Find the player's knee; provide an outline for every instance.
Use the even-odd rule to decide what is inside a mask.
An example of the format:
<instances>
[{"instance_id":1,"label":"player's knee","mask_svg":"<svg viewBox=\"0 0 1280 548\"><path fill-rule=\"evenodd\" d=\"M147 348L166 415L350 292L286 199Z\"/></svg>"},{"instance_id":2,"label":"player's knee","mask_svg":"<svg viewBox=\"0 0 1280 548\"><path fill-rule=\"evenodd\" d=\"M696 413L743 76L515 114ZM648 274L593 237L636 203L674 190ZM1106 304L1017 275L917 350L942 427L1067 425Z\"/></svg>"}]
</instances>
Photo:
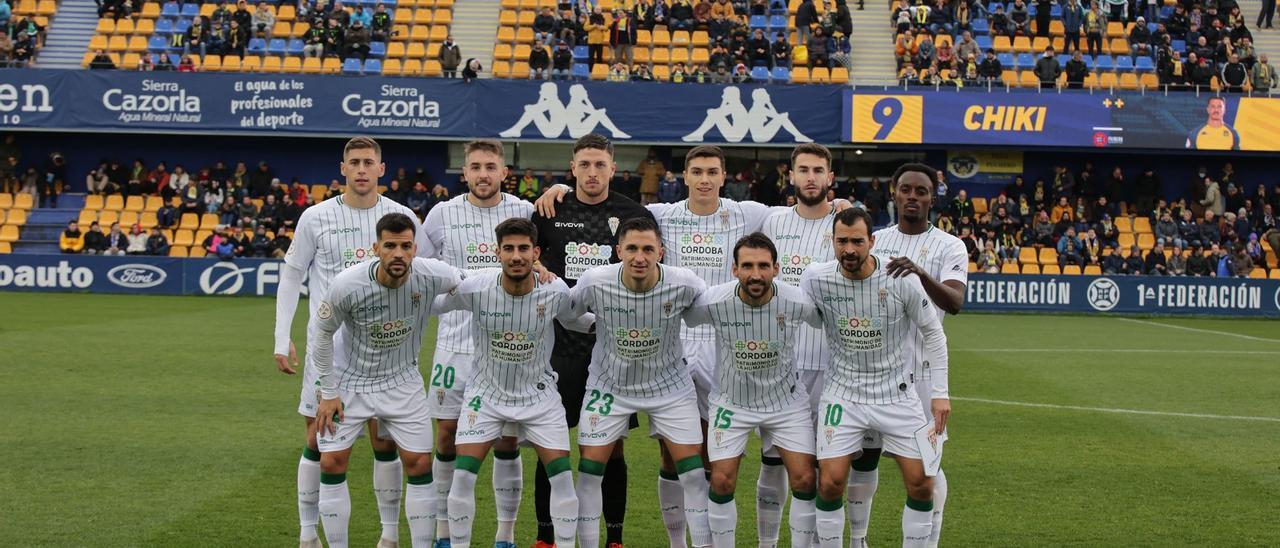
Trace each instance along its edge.
<instances>
[{"instance_id":1,"label":"player's knee","mask_svg":"<svg viewBox=\"0 0 1280 548\"><path fill-rule=\"evenodd\" d=\"M906 489L907 495L911 498L923 501L932 500L933 496L933 479L926 476L922 476L918 478L907 479Z\"/></svg>"},{"instance_id":2,"label":"player's knee","mask_svg":"<svg viewBox=\"0 0 1280 548\"><path fill-rule=\"evenodd\" d=\"M442 453L450 454L455 452L455 438L457 429L457 425L456 421L446 421L442 420L437 422L437 450Z\"/></svg>"},{"instance_id":3,"label":"player's knee","mask_svg":"<svg viewBox=\"0 0 1280 548\"><path fill-rule=\"evenodd\" d=\"M418 453L402 452L401 457L406 475L413 476L419 476L431 472L432 466L430 455L425 453Z\"/></svg>"},{"instance_id":4,"label":"player's knee","mask_svg":"<svg viewBox=\"0 0 1280 548\"><path fill-rule=\"evenodd\" d=\"M517 438L510 436L505 436L500 438L495 444L494 450L507 452L516 451L519 449Z\"/></svg>"},{"instance_id":5,"label":"player's knee","mask_svg":"<svg viewBox=\"0 0 1280 548\"><path fill-rule=\"evenodd\" d=\"M321 453L320 467L322 473L331 474L341 474L347 472L348 456L343 453L329 452Z\"/></svg>"},{"instance_id":6,"label":"player's knee","mask_svg":"<svg viewBox=\"0 0 1280 548\"><path fill-rule=\"evenodd\" d=\"M737 481L736 473L728 470L717 470L713 469L711 473L711 480L709 485L711 492L717 495L726 495L734 493L736 487Z\"/></svg>"},{"instance_id":7,"label":"player's knee","mask_svg":"<svg viewBox=\"0 0 1280 548\"><path fill-rule=\"evenodd\" d=\"M371 432L370 441L371 446L375 452L393 452L397 450L397 447L394 440L381 438L380 436Z\"/></svg>"},{"instance_id":8,"label":"player's knee","mask_svg":"<svg viewBox=\"0 0 1280 548\"><path fill-rule=\"evenodd\" d=\"M837 474L823 474L818 481L818 487L820 496L827 500L835 500L842 496L845 490L847 478L843 477L837 477Z\"/></svg>"},{"instance_id":9,"label":"player's knee","mask_svg":"<svg viewBox=\"0 0 1280 548\"><path fill-rule=\"evenodd\" d=\"M788 477L791 490L795 492L812 492L815 487L816 475L813 469L807 467L795 473L789 473Z\"/></svg>"}]
</instances>

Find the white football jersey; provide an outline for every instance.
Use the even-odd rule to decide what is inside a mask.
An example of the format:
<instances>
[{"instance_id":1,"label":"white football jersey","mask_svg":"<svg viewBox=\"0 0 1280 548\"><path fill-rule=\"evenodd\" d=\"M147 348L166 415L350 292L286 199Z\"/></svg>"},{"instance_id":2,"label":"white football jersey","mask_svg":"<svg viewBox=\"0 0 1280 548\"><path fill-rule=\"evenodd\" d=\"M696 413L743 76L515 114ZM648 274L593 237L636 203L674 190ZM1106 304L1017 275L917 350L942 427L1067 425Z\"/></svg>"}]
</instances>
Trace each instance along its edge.
<instances>
[{"instance_id":1,"label":"white football jersey","mask_svg":"<svg viewBox=\"0 0 1280 548\"><path fill-rule=\"evenodd\" d=\"M964 244L959 238L931 225L921 234L909 235L900 231L897 224L875 232L872 253L881 259L881 265L887 265L894 257L908 257L939 283L955 279L967 285L968 263L968 253ZM911 330L904 358L912 367L917 380L924 380L923 361L917 358L923 354L923 338L918 330ZM934 309L940 323L944 322L946 313L935 305Z\"/></svg>"},{"instance_id":2,"label":"white football jersey","mask_svg":"<svg viewBox=\"0 0 1280 548\"><path fill-rule=\"evenodd\" d=\"M926 340L924 366L947 367L946 340L931 301L916 276L889 277L879 263L871 276L862 280L851 280L842 274L837 260L811 266L802 277L801 288L817 305L823 316L823 331L832 350L833 361L824 378L824 394L856 403L885 404L919 399L912 385L911 368L905 361L903 347L913 329L921 329Z\"/></svg>"},{"instance_id":3,"label":"white football jersey","mask_svg":"<svg viewBox=\"0 0 1280 548\"><path fill-rule=\"evenodd\" d=\"M736 280L708 288L685 314L685 321L691 325L704 325L713 329L717 343L716 386L709 399L711 403L759 412L777 412L787 408L796 401L807 400L808 396L796 373L792 349L800 325L821 328L821 319L814 303L796 287L782 282L775 282L773 299L761 306L748 305L739 296L740 283Z\"/></svg>"},{"instance_id":4,"label":"white football jersey","mask_svg":"<svg viewBox=\"0 0 1280 548\"><path fill-rule=\"evenodd\" d=\"M372 261L350 267L334 278L328 292L317 307L318 333L316 361L322 394L327 399L334 397L337 389L358 393L370 393L388 390L410 381L422 382L418 366L424 331L428 324L433 301L438 295L455 289L462 280L460 271L438 260L414 258L404 284L394 290L383 285L375 279L379 261ZM329 342L340 326L346 328L338 335L342 340L346 355L344 370L333 370L333 344Z\"/></svg>"},{"instance_id":5,"label":"white football jersey","mask_svg":"<svg viewBox=\"0 0 1280 548\"><path fill-rule=\"evenodd\" d=\"M643 293L635 293L624 286L621 278L623 263L616 263L587 269L572 290L574 310L595 312L596 321L596 339L588 371L587 386L618 396L642 399L649 399L692 390L693 386L689 370L682 358L682 343L679 334L683 313L706 288L706 284L691 270L659 264L660 274L657 285Z\"/></svg>"},{"instance_id":6,"label":"white football jersey","mask_svg":"<svg viewBox=\"0 0 1280 548\"><path fill-rule=\"evenodd\" d=\"M530 294L512 296L502 285L502 269L486 269L479 271L468 271L466 280L452 293L440 296L436 302L436 311L461 310L470 312L468 339L478 342L474 348L475 359L467 383L468 393L474 393L485 401L506 406L528 406L548 395L556 395L556 379L550 365L550 357L554 344L553 318L566 324L577 322L583 315L573 311L568 286L559 278L545 284L537 283Z\"/></svg>"},{"instance_id":7,"label":"white football jersey","mask_svg":"<svg viewBox=\"0 0 1280 548\"><path fill-rule=\"evenodd\" d=\"M498 224L510 218L530 218L534 210L533 204L509 194L503 194L500 202L493 207L483 208L474 205L468 198L469 194L464 194L433 207L426 217L423 228L430 246L425 256L435 257L456 268L467 270L500 267L496 252L497 248L495 229ZM440 315L436 346L455 353L469 353L475 350L470 323L472 313L464 309Z\"/></svg>"},{"instance_id":8,"label":"white football jersey","mask_svg":"<svg viewBox=\"0 0 1280 548\"><path fill-rule=\"evenodd\" d=\"M829 214L818 219L807 219L800 216L792 206L770 214L760 230L773 241L778 251L779 273L778 280L798 287L803 273L810 265L835 260L831 245L831 238L835 212L834 207ZM797 369L805 371L818 371L826 369L830 361L830 355L825 338L820 329L800 325L794 350Z\"/></svg>"}]
</instances>

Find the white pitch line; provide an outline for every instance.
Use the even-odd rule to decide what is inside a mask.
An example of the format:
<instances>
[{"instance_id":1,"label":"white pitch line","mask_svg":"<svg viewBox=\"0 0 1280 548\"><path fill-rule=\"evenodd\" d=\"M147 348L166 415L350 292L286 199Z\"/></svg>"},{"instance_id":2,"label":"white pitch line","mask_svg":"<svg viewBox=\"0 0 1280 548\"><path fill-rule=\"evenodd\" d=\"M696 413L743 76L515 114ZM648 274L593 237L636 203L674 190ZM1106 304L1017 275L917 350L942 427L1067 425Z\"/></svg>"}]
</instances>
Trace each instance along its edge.
<instances>
[{"instance_id":1,"label":"white pitch line","mask_svg":"<svg viewBox=\"0 0 1280 548\"><path fill-rule=\"evenodd\" d=\"M1203 354L1248 355L1280 355L1280 351L1213 350L1209 349L1116 349L1094 348L952 348L951 352L1000 353L1121 353L1144 354L1176 354L1180 353Z\"/></svg>"},{"instance_id":2,"label":"white pitch line","mask_svg":"<svg viewBox=\"0 0 1280 548\"><path fill-rule=\"evenodd\" d=\"M1195 328L1152 321L1128 318L1117 318L1118 320L1129 322L1181 330L1210 334L1235 337L1250 340L1274 343L1280 343L1280 339L1272 339L1222 331Z\"/></svg>"},{"instance_id":3,"label":"white pitch line","mask_svg":"<svg viewBox=\"0 0 1280 548\"><path fill-rule=\"evenodd\" d=\"M1012 406L1055 409L1111 413L1194 418L1251 421L1280 423L1280 418L1273 417L1240 416L1174 412L1092 407L998 400L981 398L959 397L952 397L953 400Z\"/></svg>"}]
</instances>

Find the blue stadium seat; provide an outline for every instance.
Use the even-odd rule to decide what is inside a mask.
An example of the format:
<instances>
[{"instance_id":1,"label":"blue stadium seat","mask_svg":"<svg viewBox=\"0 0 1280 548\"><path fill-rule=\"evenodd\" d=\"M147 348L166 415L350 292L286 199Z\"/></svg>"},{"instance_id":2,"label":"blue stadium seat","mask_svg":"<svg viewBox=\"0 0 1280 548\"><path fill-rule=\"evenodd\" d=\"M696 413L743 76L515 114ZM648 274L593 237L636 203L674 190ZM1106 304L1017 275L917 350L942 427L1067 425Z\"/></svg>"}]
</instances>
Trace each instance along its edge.
<instances>
[{"instance_id":1,"label":"blue stadium seat","mask_svg":"<svg viewBox=\"0 0 1280 548\"><path fill-rule=\"evenodd\" d=\"M1186 44L1185 40L1175 39L1171 41L1171 48L1175 51L1182 53L1186 53Z\"/></svg>"},{"instance_id":2,"label":"blue stadium seat","mask_svg":"<svg viewBox=\"0 0 1280 548\"><path fill-rule=\"evenodd\" d=\"M972 34L978 37L985 37L990 31L988 19L974 19L971 24L971 34ZM990 38L987 38L988 44L990 43Z\"/></svg>"},{"instance_id":3,"label":"blue stadium seat","mask_svg":"<svg viewBox=\"0 0 1280 548\"><path fill-rule=\"evenodd\" d=\"M302 39L299 38L289 39L286 51L287 55L298 56L303 54L305 43Z\"/></svg>"},{"instance_id":4,"label":"blue stadium seat","mask_svg":"<svg viewBox=\"0 0 1280 548\"><path fill-rule=\"evenodd\" d=\"M347 59L343 62L342 69L343 73L348 74L360 74L362 69L361 63L359 59L353 57Z\"/></svg>"},{"instance_id":5,"label":"blue stadium seat","mask_svg":"<svg viewBox=\"0 0 1280 548\"><path fill-rule=\"evenodd\" d=\"M788 13L787 3L780 0L773 0L770 4L769 14L775 16L786 16Z\"/></svg>"},{"instance_id":6,"label":"blue stadium seat","mask_svg":"<svg viewBox=\"0 0 1280 548\"><path fill-rule=\"evenodd\" d=\"M161 16L164 18L174 19L179 17L181 13L181 7L175 2L170 2L162 5Z\"/></svg>"},{"instance_id":7,"label":"blue stadium seat","mask_svg":"<svg viewBox=\"0 0 1280 548\"><path fill-rule=\"evenodd\" d=\"M573 50L573 57L576 63L578 61L583 61L589 58L589 50L587 46L576 46Z\"/></svg>"},{"instance_id":8,"label":"blue stadium seat","mask_svg":"<svg viewBox=\"0 0 1280 548\"><path fill-rule=\"evenodd\" d=\"M1140 73L1153 72L1155 69L1152 59L1146 56L1139 56L1136 61L1134 67L1136 71Z\"/></svg>"},{"instance_id":9,"label":"blue stadium seat","mask_svg":"<svg viewBox=\"0 0 1280 548\"><path fill-rule=\"evenodd\" d=\"M778 82L790 82L790 68L779 66L774 68L771 75L773 79Z\"/></svg>"},{"instance_id":10,"label":"blue stadium seat","mask_svg":"<svg viewBox=\"0 0 1280 548\"><path fill-rule=\"evenodd\" d=\"M171 53L167 55L171 64L176 67L180 65L181 59L181 55L175 53Z\"/></svg>"},{"instance_id":11,"label":"blue stadium seat","mask_svg":"<svg viewBox=\"0 0 1280 548\"><path fill-rule=\"evenodd\" d=\"M988 5L988 13L993 13L997 10L997 6L1003 7L1005 5L1000 2L990 2Z\"/></svg>"},{"instance_id":12,"label":"blue stadium seat","mask_svg":"<svg viewBox=\"0 0 1280 548\"><path fill-rule=\"evenodd\" d=\"M287 41L282 38L274 38L269 41L267 48L267 53L271 55L283 55L287 53Z\"/></svg>"},{"instance_id":13,"label":"blue stadium seat","mask_svg":"<svg viewBox=\"0 0 1280 548\"><path fill-rule=\"evenodd\" d=\"M975 41L981 51L985 54L986 50L993 48L993 42L990 36L983 35L975 36Z\"/></svg>"},{"instance_id":14,"label":"blue stadium seat","mask_svg":"<svg viewBox=\"0 0 1280 548\"><path fill-rule=\"evenodd\" d=\"M575 63L572 68L571 74L574 79L585 79L590 77L590 70L588 64L584 63Z\"/></svg>"},{"instance_id":15,"label":"blue stadium seat","mask_svg":"<svg viewBox=\"0 0 1280 548\"><path fill-rule=\"evenodd\" d=\"M387 47L385 42L371 42L370 47L369 56L380 59L384 57L386 54Z\"/></svg>"},{"instance_id":16,"label":"blue stadium seat","mask_svg":"<svg viewBox=\"0 0 1280 548\"><path fill-rule=\"evenodd\" d=\"M1014 60L1013 54L1007 53L997 53L997 59L1003 68L1008 69L1013 69L1015 65Z\"/></svg>"},{"instance_id":17,"label":"blue stadium seat","mask_svg":"<svg viewBox=\"0 0 1280 548\"><path fill-rule=\"evenodd\" d=\"M1134 68L1133 59L1126 55L1120 55L1115 60L1115 67L1117 72L1132 72Z\"/></svg>"},{"instance_id":18,"label":"blue stadium seat","mask_svg":"<svg viewBox=\"0 0 1280 548\"><path fill-rule=\"evenodd\" d=\"M749 20L749 26L753 29L758 29L756 28L764 29L768 27L767 19L763 16L755 15L757 16L751 16Z\"/></svg>"},{"instance_id":19,"label":"blue stadium seat","mask_svg":"<svg viewBox=\"0 0 1280 548\"><path fill-rule=\"evenodd\" d=\"M253 38L248 41L246 52L255 55L261 55L266 53L267 47L266 41L261 38Z\"/></svg>"},{"instance_id":20,"label":"blue stadium seat","mask_svg":"<svg viewBox=\"0 0 1280 548\"><path fill-rule=\"evenodd\" d=\"M161 18L156 21L154 26L156 35L168 35L173 34L174 30L173 22L171 19Z\"/></svg>"},{"instance_id":21,"label":"blue stadium seat","mask_svg":"<svg viewBox=\"0 0 1280 548\"><path fill-rule=\"evenodd\" d=\"M1099 55L1096 61L1096 70L1099 72L1106 72L1113 71L1115 67L1114 61L1112 57L1104 54L1105 55Z\"/></svg>"},{"instance_id":22,"label":"blue stadium seat","mask_svg":"<svg viewBox=\"0 0 1280 548\"><path fill-rule=\"evenodd\" d=\"M784 15L774 15L769 20L769 27L774 30L785 30L788 26L788 18Z\"/></svg>"},{"instance_id":23,"label":"blue stadium seat","mask_svg":"<svg viewBox=\"0 0 1280 548\"><path fill-rule=\"evenodd\" d=\"M767 66L754 66L751 71L752 80L759 82L768 82L770 78L770 72Z\"/></svg>"},{"instance_id":24,"label":"blue stadium seat","mask_svg":"<svg viewBox=\"0 0 1280 548\"><path fill-rule=\"evenodd\" d=\"M1051 19L1061 19L1062 12L1060 4L1055 3L1052 7L1051 12Z\"/></svg>"},{"instance_id":25,"label":"blue stadium seat","mask_svg":"<svg viewBox=\"0 0 1280 548\"><path fill-rule=\"evenodd\" d=\"M366 60L363 67L366 74L371 74L376 75L381 74L383 68L381 59L371 59Z\"/></svg>"},{"instance_id":26,"label":"blue stadium seat","mask_svg":"<svg viewBox=\"0 0 1280 548\"><path fill-rule=\"evenodd\" d=\"M191 20L187 19L180 19L175 21L173 25L173 33L178 34L185 34L191 25Z\"/></svg>"},{"instance_id":27,"label":"blue stadium seat","mask_svg":"<svg viewBox=\"0 0 1280 548\"><path fill-rule=\"evenodd\" d=\"M1036 60L1032 54L1028 53L1018 53L1015 62L1015 67L1020 70L1026 70L1034 68Z\"/></svg>"},{"instance_id":28,"label":"blue stadium seat","mask_svg":"<svg viewBox=\"0 0 1280 548\"><path fill-rule=\"evenodd\" d=\"M148 40L148 51L155 53L163 53L167 51L169 47L169 42L166 36L154 35Z\"/></svg>"},{"instance_id":29,"label":"blue stadium seat","mask_svg":"<svg viewBox=\"0 0 1280 548\"><path fill-rule=\"evenodd\" d=\"M1160 8L1159 15L1160 21L1163 22L1167 21L1174 11L1174 6L1163 6Z\"/></svg>"},{"instance_id":30,"label":"blue stadium seat","mask_svg":"<svg viewBox=\"0 0 1280 548\"><path fill-rule=\"evenodd\" d=\"M200 5L191 1L191 3L182 4L181 13L181 17L186 18L193 18L199 15Z\"/></svg>"},{"instance_id":31,"label":"blue stadium seat","mask_svg":"<svg viewBox=\"0 0 1280 548\"><path fill-rule=\"evenodd\" d=\"M1157 29L1158 25L1158 23L1154 22L1150 22L1147 24L1148 30L1151 33L1155 33Z\"/></svg>"}]
</instances>

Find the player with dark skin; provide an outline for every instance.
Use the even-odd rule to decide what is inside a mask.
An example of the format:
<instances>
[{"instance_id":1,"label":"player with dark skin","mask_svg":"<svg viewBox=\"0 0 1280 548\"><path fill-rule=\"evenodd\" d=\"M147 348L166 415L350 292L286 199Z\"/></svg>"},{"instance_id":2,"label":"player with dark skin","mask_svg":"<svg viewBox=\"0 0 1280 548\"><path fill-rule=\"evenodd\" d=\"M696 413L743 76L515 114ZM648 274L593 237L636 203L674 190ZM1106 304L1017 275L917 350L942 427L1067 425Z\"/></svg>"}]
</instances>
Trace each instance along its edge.
<instances>
[{"instance_id":1,"label":"player with dark skin","mask_svg":"<svg viewBox=\"0 0 1280 548\"><path fill-rule=\"evenodd\" d=\"M894 195L899 230L905 234L914 235L924 233L930 226L929 216L936 193L930 178L922 173L909 171L902 174L896 184ZM926 292L935 305L950 314L959 314L963 305L965 296L965 285L958 281L952 280L944 282L937 281L908 257L894 257L886 266L887 273L895 278L910 274L914 274L918 276Z\"/></svg>"}]
</instances>

